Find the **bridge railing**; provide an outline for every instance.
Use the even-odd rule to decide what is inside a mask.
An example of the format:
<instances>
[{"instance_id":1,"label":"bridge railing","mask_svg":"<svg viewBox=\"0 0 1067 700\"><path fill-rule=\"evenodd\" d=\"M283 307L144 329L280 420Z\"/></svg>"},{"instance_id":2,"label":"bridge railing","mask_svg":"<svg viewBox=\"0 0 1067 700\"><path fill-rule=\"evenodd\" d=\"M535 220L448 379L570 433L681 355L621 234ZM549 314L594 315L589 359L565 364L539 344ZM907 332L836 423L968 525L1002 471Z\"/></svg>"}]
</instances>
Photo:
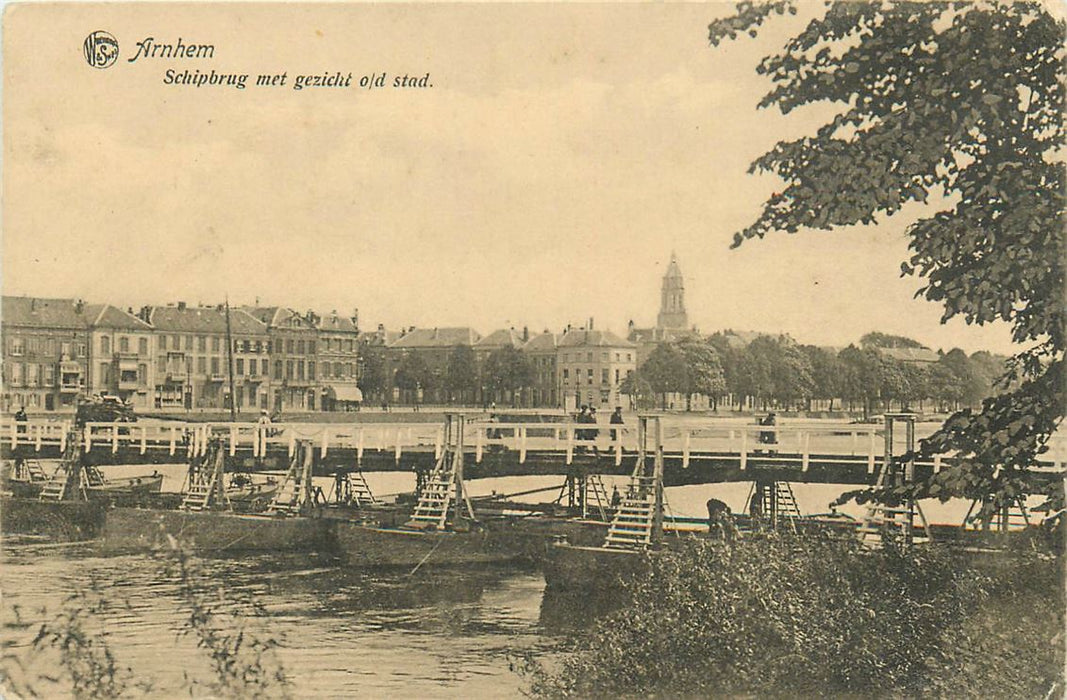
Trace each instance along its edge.
<instances>
[{"instance_id":1,"label":"bridge railing","mask_svg":"<svg viewBox=\"0 0 1067 700\"><path fill-rule=\"evenodd\" d=\"M248 423L196 423L143 421L134 423L89 422L82 428L81 445L84 452L108 451L163 452L179 459L205 454L208 438L220 437L230 454L251 452L256 458L283 449L291 454L297 440L312 440L327 456L331 449L354 450L360 458L365 452L392 453L398 461L406 451L432 452L439 456L443 445L443 426L436 423L281 423L264 425ZM884 459L884 435L880 425L789 423L773 426L745 425L730 421L698 423L687 420L665 423L663 451L674 458L681 457L683 469L695 458L714 456L720 461L736 460L742 470L753 458L807 469L814 456L822 463L864 461L872 474ZM592 452L613 457L616 464L637 452L637 429L630 425L563 423L501 423L476 421L465 425L465 445L479 464L488 453L514 451L523 464L531 454L550 455L571 464L576 455ZM20 422L8 420L0 429L0 439L8 445L38 452L54 448L65 449L70 422L33 420ZM1056 434L1036 469L1063 469L1067 463L1067 434ZM937 471L951 455L935 456L928 464ZM902 443L894 452L904 452Z\"/></svg>"}]
</instances>

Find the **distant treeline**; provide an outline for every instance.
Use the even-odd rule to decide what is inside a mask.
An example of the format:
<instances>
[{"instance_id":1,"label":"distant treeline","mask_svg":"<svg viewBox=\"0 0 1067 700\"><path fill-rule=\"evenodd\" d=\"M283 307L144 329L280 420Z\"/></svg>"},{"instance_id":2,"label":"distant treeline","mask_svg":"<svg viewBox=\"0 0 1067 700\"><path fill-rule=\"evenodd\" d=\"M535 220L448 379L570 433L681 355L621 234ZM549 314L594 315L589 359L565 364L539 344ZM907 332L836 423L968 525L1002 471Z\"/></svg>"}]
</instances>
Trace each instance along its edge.
<instances>
[{"instance_id":1,"label":"distant treeline","mask_svg":"<svg viewBox=\"0 0 1067 700\"><path fill-rule=\"evenodd\" d=\"M816 402L826 410L873 411L907 407L920 410L948 411L977 404L993 393L1006 369L1006 358L983 351L968 355L960 349L934 353L912 339L878 333L866 334L859 343L837 351L811 345L800 345L788 336L760 335L746 344L728 330L703 339L690 339L658 345L622 389L636 398L638 406L665 406L668 394L685 396L689 407L695 395L707 396L713 407L724 406L740 409L779 409L812 410Z\"/></svg>"}]
</instances>

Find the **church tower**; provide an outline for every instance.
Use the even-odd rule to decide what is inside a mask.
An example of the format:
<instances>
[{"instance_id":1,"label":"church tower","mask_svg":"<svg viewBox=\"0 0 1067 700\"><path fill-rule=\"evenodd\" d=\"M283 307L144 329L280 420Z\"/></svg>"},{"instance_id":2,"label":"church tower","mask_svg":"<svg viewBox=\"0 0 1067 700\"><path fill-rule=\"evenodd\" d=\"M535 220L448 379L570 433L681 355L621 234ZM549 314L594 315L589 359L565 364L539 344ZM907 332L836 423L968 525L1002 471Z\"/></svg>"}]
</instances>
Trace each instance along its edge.
<instances>
[{"instance_id":1,"label":"church tower","mask_svg":"<svg viewBox=\"0 0 1067 700\"><path fill-rule=\"evenodd\" d=\"M673 251L669 264L662 281L661 306L657 319L657 327L661 329L688 329L688 320L684 302L684 280Z\"/></svg>"}]
</instances>

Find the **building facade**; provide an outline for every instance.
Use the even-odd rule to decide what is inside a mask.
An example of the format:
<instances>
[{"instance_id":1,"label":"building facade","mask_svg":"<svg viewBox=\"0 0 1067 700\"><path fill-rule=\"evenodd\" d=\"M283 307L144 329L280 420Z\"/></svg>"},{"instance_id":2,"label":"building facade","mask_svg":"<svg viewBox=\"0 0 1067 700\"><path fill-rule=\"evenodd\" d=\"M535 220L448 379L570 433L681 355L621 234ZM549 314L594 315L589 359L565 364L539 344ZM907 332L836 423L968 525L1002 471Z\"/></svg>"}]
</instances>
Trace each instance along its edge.
<instances>
[{"instance_id":1,"label":"building facade","mask_svg":"<svg viewBox=\"0 0 1067 700\"><path fill-rule=\"evenodd\" d=\"M557 370L557 356L559 335L546 330L542 333L531 337L522 348L531 363L531 378L530 397L534 406L547 407L560 407L560 376Z\"/></svg>"},{"instance_id":2,"label":"building facade","mask_svg":"<svg viewBox=\"0 0 1067 700\"><path fill-rule=\"evenodd\" d=\"M636 370L636 345L606 330L580 329L568 329L559 340L557 352L557 365L558 381L565 406L568 410L585 403L600 408L622 405L619 389L626 377Z\"/></svg>"},{"instance_id":3,"label":"building facade","mask_svg":"<svg viewBox=\"0 0 1067 700\"><path fill-rule=\"evenodd\" d=\"M358 310L350 317L341 316L335 311L320 317L308 314L315 319L315 326L318 331L318 342L319 380L322 386L320 404L321 410L341 410L361 403L363 399L359 384L359 343Z\"/></svg>"},{"instance_id":4,"label":"building facade","mask_svg":"<svg viewBox=\"0 0 1067 700\"><path fill-rule=\"evenodd\" d=\"M90 385L95 393L113 395L130 404L134 409L143 410L154 407L155 368L154 364L153 329L147 322L129 312L107 304L89 306L89 325L91 356L89 365Z\"/></svg>"},{"instance_id":5,"label":"building facade","mask_svg":"<svg viewBox=\"0 0 1067 700\"><path fill-rule=\"evenodd\" d=\"M306 317L291 309L280 307L245 307L245 311L266 326L269 337L271 372L271 392L270 407L275 411L305 411L318 410L321 387L318 377L318 334L313 315Z\"/></svg>"},{"instance_id":6,"label":"building facade","mask_svg":"<svg viewBox=\"0 0 1067 700\"><path fill-rule=\"evenodd\" d=\"M152 326L154 338L155 365L153 406L158 409L211 410L228 409L230 404L229 376L227 345L227 314L224 306L189 307L183 301L173 305L142 308L142 318ZM266 408L269 401L269 371L270 343L266 325L240 309L230 309L230 332L234 345L234 388L237 409Z\"/></svg>"},{"instance_id":7,"label":"building facade","mask_svg":"<svg viewBox=\"0 0 1067 700\"><path fill-rule=\"evenodd\" d=\"M3 296L0 309L3 346L3 391L0 400L5 414L23 408L28 412L47 411L74 411L78 395L89 391L89 331L88 310L81 300Z\"/></svg>"}]
</instances>

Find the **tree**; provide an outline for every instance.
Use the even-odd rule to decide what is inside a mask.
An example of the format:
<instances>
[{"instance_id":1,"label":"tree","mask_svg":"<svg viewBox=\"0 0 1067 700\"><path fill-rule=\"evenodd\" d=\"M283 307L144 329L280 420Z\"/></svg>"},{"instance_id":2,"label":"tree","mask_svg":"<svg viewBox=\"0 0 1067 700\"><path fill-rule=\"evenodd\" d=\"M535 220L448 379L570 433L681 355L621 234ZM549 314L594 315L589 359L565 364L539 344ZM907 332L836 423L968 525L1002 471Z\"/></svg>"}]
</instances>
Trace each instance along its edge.
<instances>
[{"instance_id":1,"label":"tree","mask_svg":"<svg viewBox=\"0 0 1067 700\"><path fill-rule=\"evenodd\" d=\"M879 332L870 332L861 337L860 342L861 347L892 348L907 348L920 349L925 347L919 342L907 337L887 334Z\"/></svg>"},{"instance_id":2,"label":"tree","mask_svg":"<svg viewBox=\"0 0 1067 700\"><path fill-rule=\"evenodd\" d=\"M422 353L409 351L403 355L395 374L395 380L397 387L409 394L414 402L418 402L418 390L422 390L424 395L433 389L434 377Z\"/></svg>"},{"instance_id":3,"label":"tree","mask_svg":"<svg viewBox=\"0 0 1067 700\"><path fill-rule=\"evenodd\" d=\"M620 384L619 390L621 394L626 395L630 398L631 408L650 408L655 406L654 393L651 385L645 377L643 373L639 371L634 371L628 373Z\"/></svg>"},{"instance_id":4,"label":"tree","mask_svg":"<svg viewBox=\"0 0 1067 700\"><path fill-rule=\"evenodd\" d=\"M833 409L832 400L842 396L842 365L835 353L812 345L806 345L799 348L806 355L808 363L811 367L812 391L811 397L815 399L827 400L831 402L830 408Z\"/></svg>"},{"instance_id":5,"label":"tree","mask_svg":"<svg viewBox=\"0 0 1067 700\"><path fill-rule=\"evenodd\" d=\"M890 2L883 0L864 3L837 1L787 41L781 52L764 58L757 69L775 83L759 107L777 106L783 113L820 102L839 106L837 114L807 137L781 142L753 163L750 170L777 174L785 187L770 196L755 222L735 235L734 245L771 233L871 224L913 202L928 205L922 216L909 227L911 258L902 264L902 274L924 278L919 294L944 306L943 320L958 316L970 323L1008 322L1021 349L1011 361L1006 378L1015 388L985 400L980 410L964 409L921 445L925 454L957 450L961 460L915 489L913 495L992 496L986 512L1009 503L1028 484L1027 470L1064 416L1063 228L1067 166L1061 156L1067 89L1062 43L1067 24L1036 2L1001 3ZM754 36L770 16L796 10L790 1L740 5L737 14L709 25L711 45L746 32ZM1052 492L1060 506L1062 490Z\"/></svg>"},{"instance_id":6,"label":"tree","mask_svg":"<svg viewBox=\"0 0 1067 700\"><path fill-rule=\"evenodd\" d=\"M386 378L385 348L379 345L364 344L359 345L360 378L359 383L360 390L368 396L380 396L386 389Z\"/></svg>"},{"instance_id":7,"label":"tree","mask_svg":"<svg viewBox=\"0 0 1067 700\"><path fill-rule=\"evenodd\" d=\"M510 394L512 406L516 403L520 390L531 383L532 369L526 356L519 350L512 346L508 345L493 350L486 359L483 374L486 388L491 395L502 394Z\"/></svg>"},{"instance_id":8,"label":"tree","mask_svg":"<svg viewBox=\"0 0 1067 700\"><path fill-rule=\"evenodd\" d=\"M686 360L685 356L673 343L660 343L650 354L639 370L655 392L661 395L661 406L666 409L666 393L684 392L689 383Z\"/></svg>"},{"instance_id":9,"label":"tree","mask_svg":"<svg viewBox=\"0 0 1067 700\"><path fill-rule=\"evenodd\" d=\"M461 403L467 403L466 399L476 391L478 386L478 370L474 350L469 345L456 345L449 353L443 380L444 388L450 403L458 396Z\"/></svg>"},{"instance_id":10,"label":"tree","mask_svg":"<svg viewBox=\"0 0 1067 700\"><path fill-rule=\"evenodd\" d=\"M726 388L723 369L717 352L710 344L694 339L680 341L677 345L685 360L686 366L686 385L683 391L686 395L687 411L691 410L692 398L694 394L702 394L710 398L715 399L723 394Z\"/></svg>"}]
</instances>

